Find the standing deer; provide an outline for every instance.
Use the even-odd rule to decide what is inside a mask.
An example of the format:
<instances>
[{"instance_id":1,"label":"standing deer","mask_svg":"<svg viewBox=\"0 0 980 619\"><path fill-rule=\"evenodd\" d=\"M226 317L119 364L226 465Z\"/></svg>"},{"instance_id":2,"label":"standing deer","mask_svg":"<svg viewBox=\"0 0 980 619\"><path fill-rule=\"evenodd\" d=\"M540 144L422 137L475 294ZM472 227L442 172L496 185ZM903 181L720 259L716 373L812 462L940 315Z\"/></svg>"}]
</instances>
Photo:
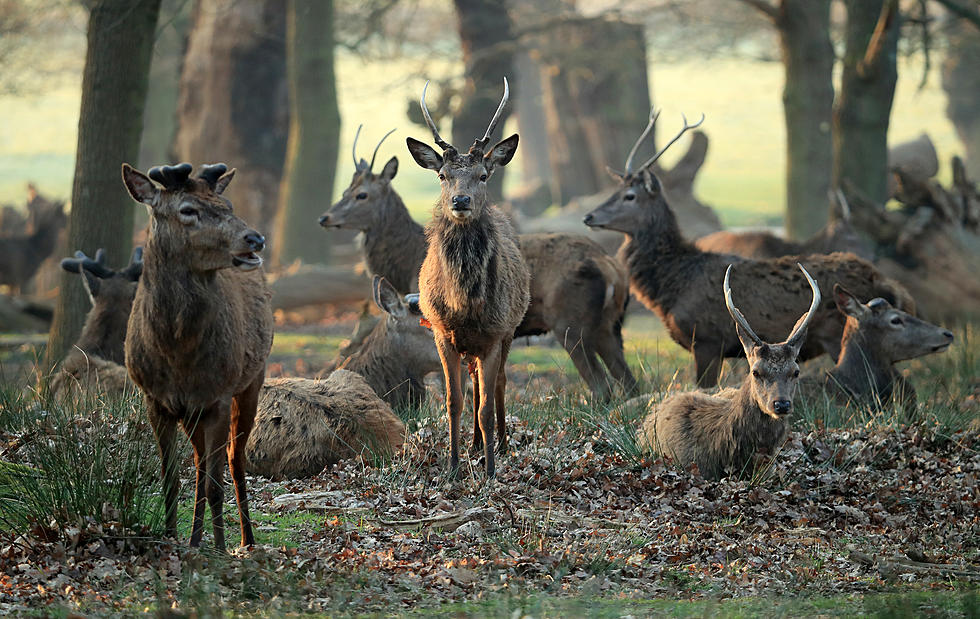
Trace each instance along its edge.
<instances>
[{"instance_id":1,"label":"standing deer","mask_svg":"<svg viewBox=\"0 0 980 619\"><path fill-rule=\"evenodd\" d=\"M59 236L67 221L63 202L52 202L43 198L30 186L31 199L28 204L28 222L30 230L7 236L0 237L0 285L8 285L12 294L18 295L36 273L44 260L54 252Z\"/></svg>"},{"instance_id":2,"label":"standing deer","mask_svg":"<svg viewBox=\"0 0 980 619\"><path fill-rule=\"evenodd\" d=\"M234 214L231 203L221 195L235 175L223 164L203 166L197 178L190 178L191 164L151 168L148 176L123 163L122 178L133 199L150 207L151 222L145 248L143 272L137 288L125 342L125 361L131 377L145 394L147 413L161 452L167 534L176 535L178 487L176 432L178 423L192 442L196 469L196 494L190 546L201 543L205 500L210 504L215 547L225 549L222 509L224 492L224 450L230 465L240 517L242 546L255 544L247 504L244 449L255 418L258 395L265 377L265 362L273 341L271 304L258 253L264 248L264 238Z\"/></svg>"},{"instance_id":3,"label":"standing deer","mask_svg":"<svg viewBox=\"0 0 980 619\"><path fill-rule=\"evenodd\" d=\"M618 175L622 186L609 198L585 217L584 223L591 227L606 228L623 232L626 236L619 255L630 271L631 289L644 304L659 316L676 342L694 354L698 385L708 387L716 385L723 358L743 355L743 351L727 311L716 294L725 266L734 261L738 266L734 275L736 285L756 292L742 308L764 339L773 340L792 328L792 316L798 314L807 303L807 284L795 268L796 262L802 262L820 285L826 290L838 282L865 298L882 297L904 310L913 311L914 304L902 285L887 278L867 261L847 253L761 260L742 259L731 255L703 252L683 238L674 215L664 196L657 178L650 170L653 163L688 130L701 124L689 125L685 117L683 128L670 142L641 166L634 168L633 161L638 146L653 128L657 115L652 113L648 124L627 158L624 174ZM816 310L810 334L800 352L800 359L809 359L825 352L837 359L845 318L830 305Z\"/></svg>"},{"instance_id":4,"label":"standing deer","mask_svg":"<svg viewBox=\"0 0 980 619\"><path fill-rule=\"evenodd\" d=\"M485 151L510 93L506 78L503 97L483 137L476 140L465 155L442 139L425 105L425 87L420 100L423 115L436 143L443 151L442 156L428 145L409 137L406 143L415 161L422 167L437 172L441 186L440 199L427 230L428 250L419 274L419 303L423 314L431 325L445 375L451 444L451 473L456 474L459 463L460 417L463 405L460 362L463 355L475 358L476 374L474 390L479 396L479 418L487 477L495 476L494 416L501 451L506 448L504 393L506 385L505 365L514 333L528 308L530 276L510 222L489 200L486 182L495 169L510 162L518 146L518 135L514 134Z\"/></svg>"},{"instance_id":5,"label":"standing deer","mask_svg":"<svg viewBox=\"0 0 980 619\"><path fill-rule=\"evenodd\" d=\"M628 300L628 278L624 267L592 240L578 234L539 234L517 235L519 247L531 274L530 305L514 336L519 337L553 332L598 401L609 399L612 385L609 375L629 393L635 391L636 381L624 359L621 329ZM370 273L384 277L401 293L418 291L418 274L427 250L424 228L414 221L391 183L398 170L398 159L392 156L378 175L372 171L377 147L370 163L354 155L355 171L350 184L339 201L319 218L320 226L360 230L364 235L364 257ZM474 446L481 446L479 424L474 420Z\"/></svg>"},{"instance_id":6,"label":"standing deer","mask_svg":"<svg viewBox=\"0 0 980 619\"><path fill-rule=\"evenodd\" d=\"M683 467L696 462L700 472L705 478L717 479L730 472L741 473L749 464L758 451L770 452L781 444L788 430L787 420L793 408L793 397L800 375L797 357L805 339L807 329L817 312L821 298L819 286L802 265L798 265L812 290L812 298L809 309L797 322L786 340L778 344L769 344L759 337L733 302L729 279L732 269L730 264L725 273L723 286L725 302L748 361L750 371L739 388L724 390L713 396L699 392L688 392L671 396L654 409L645 419L639 433L638 442L646 448L671 457Z\"/></svg>"}]
</instances>

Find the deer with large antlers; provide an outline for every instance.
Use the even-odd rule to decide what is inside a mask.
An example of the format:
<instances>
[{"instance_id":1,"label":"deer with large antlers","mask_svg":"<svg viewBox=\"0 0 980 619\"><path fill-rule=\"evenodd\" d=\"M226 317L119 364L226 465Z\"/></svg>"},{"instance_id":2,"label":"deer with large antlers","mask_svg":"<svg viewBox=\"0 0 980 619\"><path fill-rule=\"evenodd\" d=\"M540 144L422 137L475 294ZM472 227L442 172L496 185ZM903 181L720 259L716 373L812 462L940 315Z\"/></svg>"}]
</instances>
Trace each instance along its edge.
<instances>
[{"instance_id":1,"label":"deer with large antlers","mask_svg":"<svg viewBox=\"0 0 980 619\"><path fill-rule=\"evenodd\" d=\"M701 124L697 123L690 126L685 117L683 129L651 158L638 167L634 166L635 145L626 162L625 171L619 175L621 186L612 196L585 217L585 225L624 232L626 238L618 253L630 272L632 291L644 304L661 318L673 339L694 354L698 384L707 387L716 385L723 358L741 356L744 351L725 307L714 292L720 285L725 265L734 262L737 266L733 278L739 288L755 291L744 307L745 314L764 339L773 340L792 328L792 319L807 303L807 285L794 266L800 261L823 288L829 289L837 282L864 298L883 297L904 311L914 311L914 302L901 285L887 278L868 262L848 253L762 260L741 259L735 256L701 251L683 238L657 178L650 168L665 151L687 131ZM845 319L832 304L815 310L808 338L802 344L800 359L809 359L825 352L837 359ZM651 131L658 115L652 113L648 125L638 140L638 145Z\"/></svg>"},{"instance_id":2,"label":"deer with large antlers","mask_svg":"<svg viewBox=\"0 0 980 619\"><path fill-rule=\"evenodd\" d=\"M793 409L793 399L800 373L797 358L806 336L807 330L818 310L821 298L819 286L802 265L798 265L811 289L812 297L809 309L795 324L788 338L780 344L769 344L756 334L743 314L734 304L729 280L733 268L730 264L725 273L723 286L725 303L748 361L750 371L739 388L723 390L714 396L694 391L671 396L654 409L645 419L638 435L639 443L647 449L672 458L677 463L686 467L696 462L701 474L707 478L717 479L727 474L738 474L744 471L758 452L771 452L782 443L788 430L787 419Z\"/></svg>"},{"instance_id":3,"label":"deer with large antlers","mask_svg":"<svg viewBox=\"0 0 980 619\"><path fill-rule=\"evenodd\" d=\"M464 355L475 359L476 375L474 390L478 395L478 415L484 451L486 475L491 478L495 473L494 454L496 443L506 450L504 393L506 385L505 365L515 330L522 321L529 303L529 273L510 222L492 203L488 195L486 182L495 169L510 162L518 146L518 134L512 135L486 150L509 95L509 88L505 77L503 97L483 137L476 140L465 154L442 139L425 105L425 87L420 102L425 121L442 153L413 138L407 138L408 149L419 166L437 172L441 186L440 199L427 230L428 249L419 274L419 303L423 314L431 325L445 375L451 446L451 473L455 474L459 464L460 418L463 405L460 362Z\"/></svg>"},{"instance_id":4,"label":"deer with large antlers","mask_svg":"<svg viewBox=\"0 0 980 619\"><path fill-rule=\"evenodd\" d=\"M197 177L191 177L191 164L152 168L147 176L124 163L121 176L133 199L150 207L151 222L145 248L143 272L137 288L125 341L125 361L131 377L145 394L147 413L161 451L166 531L176 536L178 488L176 431L179 424L192 442L196 469L196 495L190 545L199 546L202 537L205 502L210 506L215 547L225 549L223 511L225 455L227 451L239 511L242 546L255 544L247 502L244 448L255 419L258 396L265 377L265 361L272 346L272 311L258 253L264 248L264 237L235 215L230 202L221 195L236 173L222 164L204 166Z\"/></svg>"}]
</instances>

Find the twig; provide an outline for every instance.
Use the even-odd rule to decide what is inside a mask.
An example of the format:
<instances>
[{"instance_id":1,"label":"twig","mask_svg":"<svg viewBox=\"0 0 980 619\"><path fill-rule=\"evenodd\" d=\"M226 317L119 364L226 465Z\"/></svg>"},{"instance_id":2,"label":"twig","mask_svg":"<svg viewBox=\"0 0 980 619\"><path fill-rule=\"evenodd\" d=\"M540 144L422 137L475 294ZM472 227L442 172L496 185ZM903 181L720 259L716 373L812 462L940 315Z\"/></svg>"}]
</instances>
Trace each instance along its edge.
<instances>
[{"instance_id":1,"label":"twig","mask_svg":"<svg viewBox=\"0 0 980 619\"><path fill-rule=\"evenodd\" d=\"M936 0L951 13L970 22L975 27L980 29L980 9L973 9L958 0Z\"/></svg>"},{"instance_id":2,"label":"twig","mask_svg":"<svg viewBox=\"0 0 980 619\"><path fill-rule=\"evenodd\" d=\"M492 510L480 507L476 507L460 512L455 512L408 520L387 520L380 518L364 518L367 522L384 527L405 530L436 526L445 529L452 530L467 522L484 518L492 514Z\"/></svg>"}]
</instances>

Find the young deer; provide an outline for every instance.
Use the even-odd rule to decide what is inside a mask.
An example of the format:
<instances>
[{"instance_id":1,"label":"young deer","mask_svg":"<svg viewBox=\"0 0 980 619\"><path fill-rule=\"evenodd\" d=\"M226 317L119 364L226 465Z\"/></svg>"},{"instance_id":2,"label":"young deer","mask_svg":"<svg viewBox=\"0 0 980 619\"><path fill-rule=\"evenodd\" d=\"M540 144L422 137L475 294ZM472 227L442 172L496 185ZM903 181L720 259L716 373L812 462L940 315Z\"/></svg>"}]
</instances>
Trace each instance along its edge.
<instances>
[{"instance_id":1,"label":"young deer","mask_svg":"<svg viewBox=\"0 0 980 619\"><path fill-rule=\"evenodd\" d=\"M651 166L686 131L699 125L689 125L685 119L684 127L669 143L642 166L632 168L636 145L627 160L625 172L620 175L621 187L608 199L585 217L585 225L621 231L627 236L618 254L630 271L632 292L660 317L676 342L694 354L698 384L707 387L716 385L723 358L741 356L742 349L727 312L716 293L725 265L734 261L738 266L734 275L736 285L755 292L743 309L764 339L774 339L791 329L792 319L807 303L807 285L794 266L801 261L825 290L838 281L863 297L884 297L904 310L913 311L914 303L901 285L885 277L873 265L851 254L840 253L762 260L741 259L731 255L702 252L683 238ZM826 352L837 359L845 318L830 305L816 310L810 335L803 345L800 358L807 359ZM638 140L637 146L652 128L657 116L651 113L650 121Z\"/></svg>"},{"instance_id":2,"label":"young deer","mask_svg":"<svg viewBox=\"0 0 980 619\"><path fill-rule=\"evenodd\" d=\"M749 465L755 453L762 451L768 452L779 446L784 439L788 429L787 419L793 408L793 397L799 378L797 358L806 336L806 331L818 309L821 298L819 287L803 266L799 265L813 293L809 309L798 321L787 339L780 344L768 344L755 333L739 309L734 305L729 280L732 269L730 264L725 273L723 288L726 306L733 321L750 369L740 388L724 390L713 396L698 392L687 392L669 397L646 417L639 432L638 441L648 449L673 458L679 464L686 467L696 462L701 475L715 480L729 473L738 474Z\"/></svg>"},{"instance_id":3,"label":"young deer","mask_svg":"<svg viewBox=\"0 0 980 619\"><path fill-rule=\"evenodd\" d=\"M553 332L597 400L609 399L613 384L609 375L629 393L635 391L636 381L625 361L621 330L629 294L627 274L623 266L593 241L579 234L518 234L518 243L531 275L530 305L514 337ZM401 293L418 291L418 272L428 250L423 227L414 221L391 182L398 170L398 160L393 156L377 174L372 171L374 161L357 160L355 155L355 172L350 184L339 201L320 217L320 226L360 230L364 236L364 257L370 273L384 277ZM480 447L479 423L474 422L474 446Z\"/></svg>"},{"instance_id":4,"label":"young deer","mask_svg":"<svg viewBox=\"0 0 980 619\"><path fill-rule=\"evenodd\" d=\"M504 395L506 383L505 364L515 330L522 320L529 304L529 273L510 222L489 200L486 181L496 168L510 162L518 146L518 134L507 138L485 151L509 95L508 84L504 78L504 95L483 137L476 140L465 155L442 139L425 106L425 87L420 100L423 115L436 143L443 151L442 155L422 142L407 137L409 151L420 166L437 172L442 188L440 199L427 230L428 250L419 275L419 300L421 311L432 326L445 377L451 438L451 472L455 475L459 463L460 417L463 405L460 362L463 355L475 358L477 378L474 382L474 391L479 393L479 417L487 477L495 476L494 418L501 450L506 448Z\"/></svg>"},{"instance_id":5,"label":"young deer","mask_svg":"<svg viewBox=\"0 0 980 619\"><path fill-rule=\"evenodd\" d=\"M834 298L837 308L846 318L841 347L842 352L836 366L821 377L804 377L800 385L801 399L812 400L827 394L839 402L852 401L861 404L877 407L894 397L900 406L915 406L917 400L915 390L894 367L895 363L942 351L952 344L955 336L950 331L917 318L895 308L886 300L877 297L865 304L838 283L834 285Z\"/></svg>"},{"instance_id":6,"label":"young deer","mask_svg":"<svg viewBox=\"0 0 980 619\"><path fill-rule=\"evenodd\" d=\"M224 463L222 452L227 450L240 516L242 546L255 544L248 511L245 475L244 448L255 418L258 395L265 377L265 360L272 346L272 311L258 253L264 248L264 238L233 213L231 203L221 195L236 173L222 164L204 166L196 178L190 178L191 166L187 164L150 169L148 176L123 163L122 177L133 199L150 207L151 222L145 248L143 272L136 293L125 342L125 362L132 378L145 394L147 413L161 451L167 534L176 535L178 486L176 432L179 423L192 442L197 472L195 506L190 544L197 547L201 543L205 500L210 504L215 547L225 549L222 509L224 492Z\"/></svg>"}]
</instances>

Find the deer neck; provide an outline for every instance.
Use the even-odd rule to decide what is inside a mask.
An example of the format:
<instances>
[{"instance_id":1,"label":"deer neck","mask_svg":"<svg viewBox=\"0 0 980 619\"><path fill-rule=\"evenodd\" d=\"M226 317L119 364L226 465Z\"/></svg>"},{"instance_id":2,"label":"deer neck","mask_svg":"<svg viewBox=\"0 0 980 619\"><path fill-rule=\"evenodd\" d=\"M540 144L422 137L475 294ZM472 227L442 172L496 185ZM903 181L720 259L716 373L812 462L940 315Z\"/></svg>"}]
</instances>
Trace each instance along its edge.
<instances>
[{"instance_id":1,"label":"deer neck","mask_svg":"<svg viewBox=\"0 0 980 619\"><path fill-rule=\"evenodd\" d=\"M394 274L406 271L405 264L406 257L424 255L426 243L423 227L413 220L399 195L394 190L390 190L384 207L380 209L377 224L364 232L364 241L363 250L368 268L371 273L383 276L390 280ZM417 287L410 282L391 281L399 292L408 292ZM419 265L414 265L416 273Z\"/></svg>"},{"instance_id":2,"label":"deer neck","mask_svg":"<svg viewBox=\"0 0 980 619\"><path fill-rule=\"evenodd\" d=\"M462 224L454 223L440 212L434 220L433 233L436 238L441 261L447 278L452 283L456 293L472 300L488 298L494 283L491 279L491 274L497 271L492 268L496 253L496 223L491 215L489 206L484 206L478 219Z\"/></svg>"},{"instance_id":3,"label":"deer neck","mask_svg":"<svg viewBox=\"0 0 980 619\"><path fill-rule=\"evenodd\" d=\"M837 364L829 373L830 381L846 390L851 396L861 396L876 392L884 396L890 392L897 373L890 363L885 362L875 349L874 343L859 331L847 329L842 338L842 352Z\"/></svg>"},{"instance_id":4,"label":"deer neck","mask_svg":"<svg viewBox=\"0 0 980 619\"><path fill-rule=\"evenodd\" d=\"M422 377L417 376L410 365L404 362L404 355L392 345L387 318L382 318L365 340L359 350L345 361L340 367L360 374L380 397L392 402L407 403L411 400L413 395L424 392L424 385Z\"/></svg>"},{"instance_id":5,"label":"deer neck","mask_svg":"<svg viewBox=\"0 0 980 619\"><path fill-rule=\"evenodd\" d=\"M123 307L116 307L108 308L96 306L90 312L76 346L86 355L99 357L123 365L125 360L124 345L131 306L131 302Z\"/></svg>"},{"instance_id":6,"label":"deer neck","mask_svg":"<svg viewBox=\"0 0 980 619\"><path fill-rule=\"evenodd\" d=\"M143 271L138 285L142 292L142 312L155 328L156 333L164 333L175 341L193 339L193 334L202 333L213 320L220 319L214 310L219 293L217 289L217 271L197 272L190 270L177 250L172 249L151 236L146 243L143 261Z\"/></svg>"},{"instance_id":7,"label":"deer neck","mask_svg":"<svg viewBox=\"0 0 980 619\"><path fill-rule=\"evenodd\" d=\"M620 257L627 266L632 280L647 298L665 307L671 307L678 292L684 288L683 284L675 281L679 277L687 277L690 273L689 264L704 254L683 238L673 213L666 207L659 223L652 216L632 234L626 234L626 238L619 251Z\"/></svg>"}]
</instances>

